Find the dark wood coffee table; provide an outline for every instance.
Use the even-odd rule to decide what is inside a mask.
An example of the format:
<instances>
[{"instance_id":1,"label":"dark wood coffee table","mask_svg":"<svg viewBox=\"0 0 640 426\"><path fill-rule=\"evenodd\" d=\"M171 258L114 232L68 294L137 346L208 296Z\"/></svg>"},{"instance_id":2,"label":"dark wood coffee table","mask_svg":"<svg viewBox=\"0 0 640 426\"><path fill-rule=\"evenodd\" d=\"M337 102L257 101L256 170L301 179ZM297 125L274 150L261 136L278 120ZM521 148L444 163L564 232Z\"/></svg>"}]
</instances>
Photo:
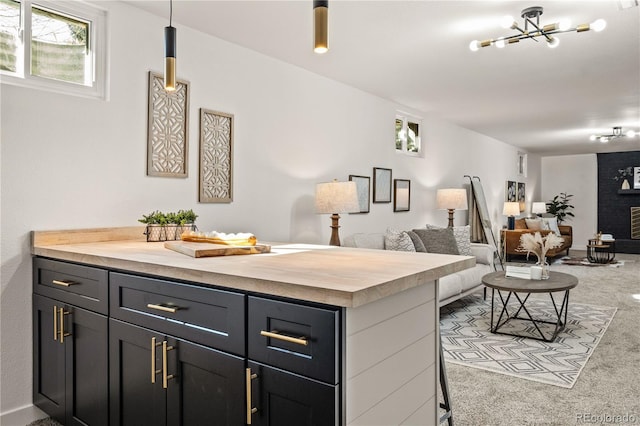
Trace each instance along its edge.
<instances>
[{"instance_id":1,"label":"dark wood coffee table","mask_svg":"<svg viewBox=\"0 0 640 426\"><path fill-rule=\"evenodd\" d=\"M570 290L578 285L578 279L574 276L569 274L551 271L547 280L533 280L505 277L505 271L498 271L483 276L482 281L485 286L492 289L491 323L490 328L492 333L513 335L520 337L526 337L549 342L555 340L559 332L563 330L566 324ZM535 293L549 293L557 316L556 322L534 318L525 305L530 296ZM527 320L532 323L540 337L519 335L498 330L512 319ZM496 290L502 305L500 314L494 326L494 303ZM511 315L506 308L512 296L518 301L519 306L515 314ZM555 328L550 337L545 335L540 328L540 323L555 324ZM556 302L552 294L556 292L565 292L560 307ZM522 310L527 317L519 317ZM523 299L521 295L526 295Z\"/></svg>"}]
</instances>

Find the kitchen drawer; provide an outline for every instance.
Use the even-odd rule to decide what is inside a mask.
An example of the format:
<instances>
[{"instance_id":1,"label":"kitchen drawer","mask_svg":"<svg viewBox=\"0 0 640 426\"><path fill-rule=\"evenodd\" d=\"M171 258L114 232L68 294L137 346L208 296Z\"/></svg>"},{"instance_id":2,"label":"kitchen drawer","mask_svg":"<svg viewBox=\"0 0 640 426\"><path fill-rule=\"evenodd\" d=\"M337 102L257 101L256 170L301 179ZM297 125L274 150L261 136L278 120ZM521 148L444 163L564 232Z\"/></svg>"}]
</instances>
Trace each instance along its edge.
<instances>
[{"instance_id":1,"label":"kitchen drawer","mask_svg":"<svg viewBox=\"0 0 640 426\"><path fill-rule=\"evenodd\" d=\"M277 367L331 384L339 383L340 319L340 310L321 308L250 296L248 300L248 357L253 360Z\"/></svg>"},{"instance_id":2,"label":"kitchen drawer","mask_svg":"<svg viewBox=\"0 0 640 426\"><path fill-rule=\"evenodd\" d=\"M244 336L245 328L245 295L217 289L186 284L159 279L112 272L110 276L110 297L111 303L110 316L125 321L218 349L241 355L245 354Z\"/></svg>"},{"instance_id":3,"label":"kitchen drawer","mask_svg":"<svg viewBox=\"0 0 640 426\"><path fill-rule=\"evenodd\" d=\"M103 314L108 314L108 272L103 269L37 257L33 260L33 291L38 294L46 296L80 307Z\"/></svg>"}]
</instances>

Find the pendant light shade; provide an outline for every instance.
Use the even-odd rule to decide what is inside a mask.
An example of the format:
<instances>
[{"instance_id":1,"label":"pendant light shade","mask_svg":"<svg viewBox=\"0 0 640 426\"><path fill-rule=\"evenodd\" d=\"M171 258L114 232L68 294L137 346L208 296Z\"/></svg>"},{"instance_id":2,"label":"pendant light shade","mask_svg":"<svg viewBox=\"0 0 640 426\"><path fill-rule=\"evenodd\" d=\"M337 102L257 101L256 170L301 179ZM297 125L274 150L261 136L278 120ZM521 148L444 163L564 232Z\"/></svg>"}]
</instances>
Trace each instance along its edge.
<instances>
[{"instance_id":1,"label":"pendant light shade","mask_svg":"<svg viewBox=\"0 0 640 426\"><path fill-rule=\"evenodd\" d=\"M328 0L313 0L314 26L314 52L320 54L328 52Z\"/></svg>"},{"instance_id":2,"label":"pendant light shade","mask_svg":"<svg viewBox=\"0 0 640 426\"><path fill-rule=\"evenodd\" d=\"M172 0L170 0L170 25L164 28L165 48L165 63L164 82L165 90L170 91L174 91L176 87L176 28L172 26Z\"/></svg>"}]
</instances>

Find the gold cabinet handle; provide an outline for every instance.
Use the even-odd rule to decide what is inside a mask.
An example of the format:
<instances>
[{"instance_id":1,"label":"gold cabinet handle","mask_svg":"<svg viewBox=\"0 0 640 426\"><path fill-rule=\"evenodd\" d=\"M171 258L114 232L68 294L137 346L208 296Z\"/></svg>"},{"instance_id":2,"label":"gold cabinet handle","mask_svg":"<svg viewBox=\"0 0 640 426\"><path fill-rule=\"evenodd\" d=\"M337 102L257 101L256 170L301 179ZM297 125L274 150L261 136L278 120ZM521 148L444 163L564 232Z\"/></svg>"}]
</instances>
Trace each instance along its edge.
<instances>
[{"instance_id":1,"label":"gold cabinet handle","mask_svg":"<svg viewBox=\"0 0 640 426\"><path fill-rule=\"evenodd\" d=\"M55 304L53 307L53 327L54 337L54 341L57 341L58 334L57 319L57 307Z\"/></svg>"},{"instance_id":2,"label":"gold cabinet handle","mask_svg":"<svg viewBox=\"0 0 640 426\"><path fill-rule=\"evenodd\" d=\"M173 379L175 375L168 375L167 372L168 368L167 367L167 352L174 349L174 347L172 346L167 346L167 341L163 341L162 343L163 353L163 366L162 370L163 378L163 388L166 389L168 388L168 380Z\"/></svg>"},{"instance_id":3,"label":"gold cabinet handle","mask_svg":"<svg viewBox=\"0 0 640 426\"><path fill-rule=\"evenodd\" d=\"M56 285L67 287L78 284L77 282L69 280L54 280L56 279L52 280L52 283Z\"/></svg>"},{"instance_id":4,"label":"gold cabinet handle","mask_svg":"<svg viewBox=\"0 0 640 426\"><path fill-rule=\"evenodd\" d=\"M165 312L174 313L175 313L182 308L175 306L170 306L155 304L147 304L148 308L157 310Z\"/></svg>"},{"instance_id":5,"label":"gold cabinet handle","mask_svg":"<svg viewBox=\"0 0 640 426\"><path fill-rule=\"evenodd\" d=\"M151 384L155 384L155 376L161 372L161 370L156 370L156 363L155 359L156 347L160 346L162 344L156 342L156 337L152 337L151 340Z\"/></svg>"},{"instance_id":6,"label":"gold cabinet handle","mask_svg":"<svg viewBox=\"0 0 640 426\"><path fill-rule=\"evenodd\" d=\"M246 424L251 426L252 422L252 414L256 413L259 410L255 407L252 407L252 401L251 380L258 378L257 374L251 372L251 368L246 368Z\"/></svg>"},{"instance_id":7,"label":"gold cabinet handle","mask_svg":"<svg viewBox=\"0 0 640 426\"><path fill-rule=\"evenodd\" d=\"M263 330L259 333L263 336L276 339L293 343L301 345L306 346L308 345L308 341L306 337L302 336L298 338L292 337L286 335L280 334L278 330L268 331Z\"/></svg>"},{"instance_id":8,"label":"gold cabinet handle","mask_svg":"<svg viewBox=\"0 0 640 426\"><path fill-rule=\"evenodd\" d=\"M60 343L63 344L64 342L64 337L67 337L71 335L71 333L65 333L64 328L64 319L65 315L69 315L71 311L64 311L63 307L59 308L59 319L60 323L59 327Z\"/></svg>"}]
</instances>

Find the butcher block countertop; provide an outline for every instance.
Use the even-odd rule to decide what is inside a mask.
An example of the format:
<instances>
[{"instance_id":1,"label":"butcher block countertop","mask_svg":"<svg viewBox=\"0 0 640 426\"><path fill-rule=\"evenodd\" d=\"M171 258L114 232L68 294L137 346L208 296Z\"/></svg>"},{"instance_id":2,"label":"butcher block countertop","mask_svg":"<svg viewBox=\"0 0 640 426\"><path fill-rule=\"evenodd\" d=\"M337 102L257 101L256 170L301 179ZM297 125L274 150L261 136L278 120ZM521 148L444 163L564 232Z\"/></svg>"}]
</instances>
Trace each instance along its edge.
<instances>
[{"instance_id":1,"label":"butcher block countertop","mask_svg":"<svg viewBox=\"0 0 640 426\"><path fill-rule=\"evenodd\" d=\"M196 258L165 248L163 242L146 242L142 227L126 227L32 232L32 254L62 260L119 270L278 296L345 307L355 307L369 303L474 266L475 257L360 249L307 244L260 242L271 245L271 253Z\"/></svg>"}]
</instances>

